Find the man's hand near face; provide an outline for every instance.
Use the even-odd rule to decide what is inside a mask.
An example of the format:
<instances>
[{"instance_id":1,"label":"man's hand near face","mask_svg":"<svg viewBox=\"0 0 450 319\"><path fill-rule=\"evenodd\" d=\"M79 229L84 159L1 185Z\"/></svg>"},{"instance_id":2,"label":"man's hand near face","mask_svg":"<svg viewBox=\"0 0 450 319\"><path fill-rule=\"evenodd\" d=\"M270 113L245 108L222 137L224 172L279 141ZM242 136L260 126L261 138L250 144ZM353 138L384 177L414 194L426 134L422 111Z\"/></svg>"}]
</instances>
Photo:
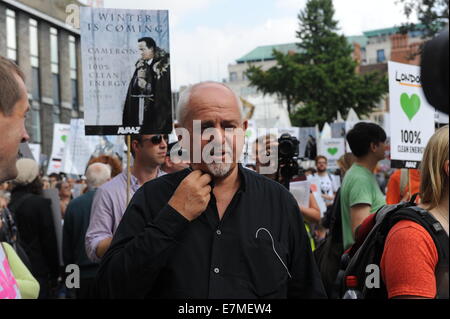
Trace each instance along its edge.
<instances>
[{"instance_id":1,"label":"man's hand near face","mask_svg":"<svg viewBox=\"0 0 450 319\"><path fill-rule=\"evenodd\" d=\"M174 194L171 198L168 204L187 219L191 221L202 215L200 214L205 211L210 199L210 194L212 190L211 186L209 184L212 179L210 175L199 170L195 170L186 177L179 185Z\"/></svg>"}]
</instances>

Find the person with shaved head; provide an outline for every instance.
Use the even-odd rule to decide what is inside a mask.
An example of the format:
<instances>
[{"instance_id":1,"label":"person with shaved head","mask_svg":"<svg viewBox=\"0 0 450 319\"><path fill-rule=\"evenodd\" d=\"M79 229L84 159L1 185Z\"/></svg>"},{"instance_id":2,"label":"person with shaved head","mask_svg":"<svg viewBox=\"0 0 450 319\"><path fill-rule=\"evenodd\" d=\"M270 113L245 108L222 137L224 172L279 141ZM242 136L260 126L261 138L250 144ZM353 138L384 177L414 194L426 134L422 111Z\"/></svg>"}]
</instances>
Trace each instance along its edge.
<instances>
[{"instance_id":1,"label":"person with shaved head","mask_svg":"<svg viewBox=\"0 0 450 319\"><path fill-rule=\"evenodd\" d=\"M134 195L115 234L110 247L103 258L97 276L97 296L103 298L199 298L203 299L246 298L321 298L326 297L296 200L282 185L243 167L239 162L244 143L244 133L248 122L243 118L241 101L225 84L213 82L204 82L192 86L182 92L177 106L179 123L182 128L180 143L189 157L190 167L178 172L166 175L146 183Z\"/></svg>"}]
</instances>

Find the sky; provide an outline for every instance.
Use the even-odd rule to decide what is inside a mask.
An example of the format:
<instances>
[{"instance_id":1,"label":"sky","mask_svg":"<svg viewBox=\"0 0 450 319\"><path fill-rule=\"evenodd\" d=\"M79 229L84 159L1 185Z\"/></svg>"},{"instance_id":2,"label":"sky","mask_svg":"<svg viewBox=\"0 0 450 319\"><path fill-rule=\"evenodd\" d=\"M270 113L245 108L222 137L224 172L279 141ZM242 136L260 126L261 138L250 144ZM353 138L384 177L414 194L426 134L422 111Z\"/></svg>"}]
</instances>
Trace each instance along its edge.
<instances>
[{"instance_id":1,"label":"sky","mask_svg":"<svg viewBox=\"0 0 450 319\"><path fill-rule=\"evenodd\" d=\"M297 42L295 35L298 28L297 14L305 7L306 0L125 0L104 0L104 8L143 9L155 10L162 9L169 10L170 43L172 90L178 90L180 86L208 80L221 81L228 77L228 66L258 46ZM335 19L339 21L340 33L347 35L360 35L365 31L395 26L407 21L400 5L396 5L396 0L333 0L335 11Z\"/></svg>"}]
</instances>

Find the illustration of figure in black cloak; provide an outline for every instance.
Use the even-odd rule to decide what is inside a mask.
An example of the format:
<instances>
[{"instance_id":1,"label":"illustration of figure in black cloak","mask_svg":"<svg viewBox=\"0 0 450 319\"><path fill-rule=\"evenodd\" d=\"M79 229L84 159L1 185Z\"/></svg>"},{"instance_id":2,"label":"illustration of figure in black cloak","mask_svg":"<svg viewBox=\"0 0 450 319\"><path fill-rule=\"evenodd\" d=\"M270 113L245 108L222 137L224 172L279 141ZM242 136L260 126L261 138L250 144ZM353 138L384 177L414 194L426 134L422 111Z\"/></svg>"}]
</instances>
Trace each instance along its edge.
<instances>
[{"instance_id":1,"label":"illustration of figure in black cloak","mask_svg":"<svg viewBox=\"0 0 450 319\"><path fill-rule=\"evenodd\" d=\"M311 160L316 158L317 154L317 146L315 138L311 135L309 135L308 138L307 144L305 150L305 158L311 159Z\"/></svg>"},{"instance_id":2,"label":"illustration of figure in black cloak","mask_svg":"<svg viewBox=\"0 0 450 319\"><path fill-rule=\"evenodd\" d=\"M170 133L172 129L172 113L171 100L170 77L170 69L169 54L157 46L154 40L150 37L146 37L138 39L138 47L142 57L137 61L135 70L128 89L124 107L122 126L141 126L140 134L149 134Z\"/></svg>"}]
</instances>

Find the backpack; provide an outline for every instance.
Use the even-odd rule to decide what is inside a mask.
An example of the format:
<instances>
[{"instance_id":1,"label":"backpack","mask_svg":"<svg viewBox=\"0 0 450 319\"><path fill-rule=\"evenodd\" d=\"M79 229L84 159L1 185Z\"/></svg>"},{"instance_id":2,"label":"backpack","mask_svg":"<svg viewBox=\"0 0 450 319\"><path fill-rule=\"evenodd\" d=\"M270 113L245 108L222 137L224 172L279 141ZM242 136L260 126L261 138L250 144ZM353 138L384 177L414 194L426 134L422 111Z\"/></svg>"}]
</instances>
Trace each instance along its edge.
<instances>
[{"instance_id":1,"label":"backpack","mask_svg":"<svg viewBox=\"0 0 450 319\"><path fill-rule=\"evenodd\" d=\"M329 298L336 299L339 297L339 284L336 280L341 263L341 257L344 252L341 220L340 197L340 188L336 194L333 204L325 217L329 220L329 231L326 237L318 246L314 252L314 256L322 279L323 284Z\"/></svg>"},{"instance_id":2,"label":"backpack","mask_svg":"<svg viewBox=\"0 0 450 319\"><path fill-rule=\"evenodd\" d=\"M343 295L346 289L345 284L345 279L349 276L356 276L358 283L357 290L360 291L364 299L387 299L388 297L386 286L381 279L381 274L380 265L384 247L385 241L390 230L396 223L402 220L410 220L420 225L426 229L434 241L439 257L439 261L435 271L436 278L438 278L437 293L437 298L448 298L449 237L438 221L430 214L425 210L415 205L414 201L418 195L416 193L409 202L404 202L394 205L387 205L382 207L375 213L366 218L363 223L359 226L355 233L355 243L346 251L342 257L341 269L338 275L338 280L340 284L340 294ZM444 277L446 275L446 280L438 280Z\"/></svg>"}]
</instances>

